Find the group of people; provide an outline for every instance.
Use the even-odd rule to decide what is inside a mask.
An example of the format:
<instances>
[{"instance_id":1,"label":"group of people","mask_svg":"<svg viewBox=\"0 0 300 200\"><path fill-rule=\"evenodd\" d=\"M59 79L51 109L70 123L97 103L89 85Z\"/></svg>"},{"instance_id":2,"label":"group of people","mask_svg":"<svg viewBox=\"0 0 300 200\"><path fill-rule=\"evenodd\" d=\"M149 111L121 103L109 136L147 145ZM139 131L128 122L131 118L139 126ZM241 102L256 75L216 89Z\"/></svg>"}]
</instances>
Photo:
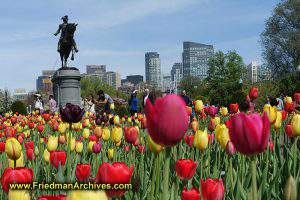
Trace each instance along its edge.
<instances>
[{"instance_id":1,"label":"group of people","mask_svg":"<svg viewBox=\"0 0 300 200\"><path fill-rule=\"evenodd\" d=\"M112 98L102 90L99 90L97 94L97 99L96 99L92 96L91 95L88 99L84 99L82 103L83 106L84 104L85 111L88 112L95 114L96 113L95 106L97 104L105 105L104 106L104 112L107 113L111 113L111 105L114 103Z\"/></svg>"},{"instance_id":2,"label":"group of people","mask_svg":"<svg viewBox=\"0 0 300 200\"><path fill-rule=\"evenodd\" d=\"M35 111L39 111L41 113L45 112L43 111L48 111L50 114L54 114L58 110L56 101L54 99L53 95L49 95L49 99L47 103L47 105L45 105L41 95L38 91L37 93L34 94L34 109ZM48 107L47 109L44 107Z\"/></svg>"},{"instance_id":3,"label":"group of people","mask_svg":"<svg viewBox=\"0 0 300 200\"><path fill-rule=\"evenodd\" d=\"M132 93L128 103L129 107L129 111L131 116L134 116L136 112L137 114L139 111L138 105L139 101L137 97L137 90L134 90ZM152 104L153 102L154 104L154 98L152 94L151 95L149 89L145 89L145 91L142 98L142 109L144 112L144 107L146 104L148 98Z\"/></svg>"}]
</instances>

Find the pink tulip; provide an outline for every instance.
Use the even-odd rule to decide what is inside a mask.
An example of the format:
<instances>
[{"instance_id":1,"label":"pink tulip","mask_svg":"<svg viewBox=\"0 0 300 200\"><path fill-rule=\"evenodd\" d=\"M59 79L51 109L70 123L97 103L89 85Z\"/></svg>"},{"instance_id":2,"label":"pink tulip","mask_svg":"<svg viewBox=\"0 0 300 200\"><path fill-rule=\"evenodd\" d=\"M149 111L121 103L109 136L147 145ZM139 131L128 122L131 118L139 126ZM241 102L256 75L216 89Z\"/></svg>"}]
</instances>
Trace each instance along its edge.
<instances>
[{"instance_id":1,"label":"pink tulip","mask_svg":"<svg viewBox=\"0 0 300 200\"><path fill-rule=\"evenodd\" d=\"M174 94L170 94L162 98L157 99L153 106L148 98L146 105L147 128L151 137L155 143L168 147L174 146L181 141L185 134L188 129L189 123L189 117L187 112L185 103L182 98Z\"/></svg>"},{"instance_id":2,"label":"pink tulip","mask_svg":"<svg viewBox=\"0 0 300 200\"><path fill-rule=\"evenodd\" d=\"M238 114L231 116L229 124L229 131L230 139L237 151L248 156L255 155L262 152L266 150L269 142L270 130L270 125L268 117L265 113L261 116L257 113L247 115L244 113L238 113Z\"/></svg>"},{"instance_id":3,"label":"pink tulip","mask_svg":"<svg viewBox=\"0 0 300 200\"><path fill-rule=\"evenodd\" d=\"M211 106L208 108L208 112L211 117L215 117L215 116L217 113L217 108L215 106Z\"/></svg>"}]
</instances>

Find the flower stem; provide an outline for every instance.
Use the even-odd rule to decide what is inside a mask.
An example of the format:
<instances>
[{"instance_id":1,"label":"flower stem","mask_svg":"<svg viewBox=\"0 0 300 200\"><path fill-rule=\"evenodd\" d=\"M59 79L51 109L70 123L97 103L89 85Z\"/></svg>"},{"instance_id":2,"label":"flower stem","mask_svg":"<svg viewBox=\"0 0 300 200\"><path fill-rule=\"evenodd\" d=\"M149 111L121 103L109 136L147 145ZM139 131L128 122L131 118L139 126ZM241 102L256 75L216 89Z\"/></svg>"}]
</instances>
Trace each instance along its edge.
<instances>
[{"instance_id":1,"label":"flower stem","mask_svg":"<svg viewBox=\"0 0 300 200\"><path fill-rule=\"evenodd\" d=\"M151 187L150 200L152 200L154 197L155 181L156 172L158 167L158 162L159 160L157 155L155 155L154 166L152 173Z\"/></svg>"},{"instance_id":2,"label":"flower stem","mask_svg":"<svg viewBox=\"0 0 300 200\"><path fill-rule=\"evenodd\" d=\"M233 194L234 186L233 175L232 170L233 172L232 165L232 157L229 158L230 166L230 181L231 185L230 183L231 187L230 186L231 194L233 200Z\"/></svg>"},{"instance_id":3,"label":"flower stem","mask_svg":"<svg viewBox=\"0 0 300 200\"><path fill-rule=\"evenodd\" d=\"M293 154L293 161L294 173L294 177L297 177L296 170L297 161L296 163L297 159L297 143L298 137L296 137L295 139L294 137L294 142L293 147L294 145L293 149L294 147L293 151L294 149Z\"/></svg>"},{"instance_id":4,"label":"flower stem","mask_svg":"<svg viewBox=\"0 0 300 200\"><path fill-rule=\"evenodd\" d=\"M252 198L253 200L257 200L258 199L257 194L257 190L256 175L256 156L253 156L251 159L251 166L252 182Z\"/></svg>"},{"instance_id":5,"label":"flower stem","mask_svg":"<svg viewBox=\"0 0 300 200\"><path fill-rule=\"evenodd\" d=\"M69 134L67 140L68 138L67 153L67 163L68 161L67 170L67 183L70 179L71 175L71 157L70 159L71 155L71 147L72 131L72 123L70 123Z\"/></svg>"},{"instance_id":6,"label":"flower stem","mask_svg":"<svg viewBox=\"0 0 300 200\"><path fill-rule=\"evenodd\" d=\"M169 180L170 164L170 160L171 148L167 148L166 151L166 156L164 170L163 187L163 195L162 200L168 200L169 198Z\"/></svg>"}]
</instances>

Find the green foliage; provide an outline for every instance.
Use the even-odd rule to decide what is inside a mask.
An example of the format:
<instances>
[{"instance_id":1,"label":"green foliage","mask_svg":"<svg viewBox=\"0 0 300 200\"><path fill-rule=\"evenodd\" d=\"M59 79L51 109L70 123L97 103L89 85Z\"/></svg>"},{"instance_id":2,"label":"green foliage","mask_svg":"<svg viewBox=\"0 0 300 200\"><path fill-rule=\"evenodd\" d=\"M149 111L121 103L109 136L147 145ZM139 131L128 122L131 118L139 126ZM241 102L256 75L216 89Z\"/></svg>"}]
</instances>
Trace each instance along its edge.
<instances>
[{"instance_id":1,"label":"green foliage","mask_svg":"<svg viewBox=\"0 0 300 200\"><path fill-rule=\"evenodd\" d=\"M123 116L128 115L128 109L124 106L116 106L115 109L116 113L121 117L125 117Z\"/></svg>"},{"instance_id":2,"label":"green foliage","mask_svg":"<svg viewBox=\"0 0 300 200\"><path fill-rule=\"evenodd\" d=\"M6 104L5 106L6 102L5 92L4 90L0 90L0 113L4 113L6 108L5 109ZM9 92L7 92L7 106L8 112L10 108L13 101L11 96Z\"/></svg>"},{"instance_id":3,"label":"green foliage","mask_svg":"<svg viewBox=\"0 0 300 200\"><path fill-rule=\"evenodd\" d=\"M86 77L80 80L81 87L81 96L84 98L89 98L90 96L95 97L97 97L97 93L99 90L103 90L106 93L112 97L120 97L126 100L128 99L127 95L117 90L113 87L107 84L103 83L101 79L98 77Z\"/></svg>"},{"instance_id":4,"label":"green foliage","mask_svg":"<svg viewBox=\"0 0 300 200\"><path fill-rule=\"evenodd\" d=\"M284 76L280 79L279 78L278 91L281 95L282 94L290 96L293 96L293 94L300 91L300 81L298 81L296 74L292 74L290 73Z\"/></svg>"},{"instance_id":5,"label":"green foliage","mask_svg":"<svg viewBox=\"0 0 300 200\"><path fill-rule=\"evenodd\" d=\"M279 77L287 73L295 71L297 67L300 63L300 22L300 0L283 0L278 4L274 10L273 15L268 19L266 23L266 27L264 31L261 35L261 41L264 48L263 53L264 57L268 65L272 70L274 76Z\"/></svg>"},{"instance_id":6,"label":"green foliage","mask_svg":"<svg viewBox=\"0 0 300 200\"><path fill-rule=\"evenodd\" d=\"M190 98L194 99L200 95L205 95L206 91L208 87L208 83L204 80L199 79L198 77L190 76L182 79L180 83L180 87L178 87L182 90L186 90L187 94Z\"/></svg>"},{"instance_id":7,"label":"green foliage","mask_svg":"<svg viewBox=\"0 0 300 200\"><path fill-rule=\"evenodd\" d=\"M17 113L21 114L27 114L27 111L25 106L23 102L21 101L14 101L12 105L11 104L11 109L13 113L19 112Z\"/></svg>"}]
</instances>

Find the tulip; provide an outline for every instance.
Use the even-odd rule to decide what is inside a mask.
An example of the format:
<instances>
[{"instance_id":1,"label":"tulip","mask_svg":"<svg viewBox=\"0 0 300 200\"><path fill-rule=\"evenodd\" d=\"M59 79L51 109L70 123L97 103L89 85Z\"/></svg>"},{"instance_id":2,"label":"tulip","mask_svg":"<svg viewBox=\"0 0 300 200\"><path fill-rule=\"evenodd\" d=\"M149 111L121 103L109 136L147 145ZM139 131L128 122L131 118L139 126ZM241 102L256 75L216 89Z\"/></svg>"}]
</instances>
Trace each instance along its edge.
<instances>
[{"instance_id":1,"label":"tulip","mask_svg":"<svg viewBox=\"0 0 300 200\"><path fill-rule=\"evenodd\" d=\"M80 200L84 199L85 200L108 200L108 198L105 191L101 190L92 191L84 190L73 190L75 191L71 191L68 195L67 200Z\"/></svg>"},{"instance_id":2,"label":"tulip","mask_svg":"<svg viewBox=\"0 0 300 200\"><path fill-rule=\"evenodd\" d=\"M47 164L48 163L50 162L50 154L46 148L45 149L43 155L44 160Z\"/></svg>"},{"instance_id":3,"label":"tulip","mask_svg":"<svg viewBox=\"0 0 300 200\"><path fill-rule=\"evenodd\" d=\"M300 101L300 93L294 93L294 99L296 102Z\"/></svg>"},{"instance_id":4,"label":"tulip","mask_svg":"<svg viewBox=\"0 0 300 200\"><path fill-rule=\"evenodd\" d=\"M26 153L27 160L31 160L29 161L35 160L35 156L34 151L33 149L28 149L27 148Z\"/></svg>"},{"instance_id":5,"label":"tulip","mask_svg":"<svg viewBox=\"0 0 300 200\"><path fill-rule=\"evenodd\" d=\"M81 142L77 142L75 146L75 149L76 153L82 153L83 151L83 143Z\"/></svg>"},{"instance_id":6,"label":"tulip","mask_svg":"<svg viewBox=\"0 0 300 200\"><path fill-rule=\"evenodd\" d=\"M289 96L285 97L284 101L287 103L292 103L293 102L291 97L287 97Z\"/></svg>"},{"instance_id":7,"label":"tulip","mask_svg":"<svg viewBox=\"0 0 300 200\"><path fill-rule=\"evenodd\" d=\"M5 150L5 142L0 142L0 153L4 152Z\"/></svg>"},{"instance_id":8,"label":"tulip","mask_svg":"<svg viewBox=\"0 0 300 200\"><path fill-rule=\"evenodd\" d=\"M109 148L108 151L108 157L109 159L113 159L114 151L113 149Z\"/></svg>"},{"instance_id":9,"label":"tulip","mask_svg":"<svg viewBox=\"0 0 300 200\"><path fill-rule=\"evenodd\" d=\"M203 104L202 100L196 100L194 104L195 106L195 110L198 114L199 113L201 112L203 108Z\"/></svg>"},{"instance_id":10,"label":"tulip","mask_svg":"<svg viewBox=\"0 0 300 200\"><path fill-rule=\"evenodd\" d=\"M174 94L170 94L162 98L157 99L155 105L153 105L148 98L145 108L147 120L147 128L150 135L154 142L161 145L169 147L173 146L180 142L183 137L188 129L189 123L189 117L186 111L185 104L181 97Z\"/></svg>"},{"instance_id":11,"label":"tulip","mask_svg":"<svg viewBox=\"0 0 300 200\"><path fill-rule=\"evenodd\" d=\"M110 138L110 130L106 127L107 128L103 129L102 138L105 142L106 141Z\"/></svg>"},{"instance_id":12,"label":"tulip","mask_svg":"<svg viewBox=\"0 0 300 200\"><path fill-rule=\"evenodd\" d=\"M193 147L194 139L194 135L186 135L184 139L186 143L189 147Z\"/></svg>"},{"instance_id":13,"label":"tulip","mask_svg":"<svg viewBox=\"0 0 300 200\"><path fill-rule=\"evenodd\" d=\"M82 118L85 112L85 110L80 108L78 105L74 105L70 103L67 103L65 107L63 109L61 105L60 108L60 113L63 121L66 122L71 123L75 123L79 122Z\"/></svg>"},{"instance_id":14,"label":"tulip","mask_svg":"<svg viewBox=\"0 0 300 200\"><path fill-rule=\"evenodd\" d=\"M97 154L101 152L102 145L100 144L95 143L95 145L94 143L92 148L93 152Z\"/></svg>"},{"instance_id":15,"label":"tulip","mask_svg":"<svg viewBox=\"0 0 300 200\"><path fill-rule=\"evenodd\" d=\"M55 196L50 195L46 196L41 196L36 199L38 200L67 200L67 196L63 195Z\"/></svg>"},{"instance_id":16,"label":"tulip","mask_svg":"<svg viewBox=\"0 0 300 200\"><path fill-rule=\"evenodd\" d=\"M231 156L233 156L235 154L236 150L234 146L230 140L227 142L226 149L226 153Z\"/></svg>"},{"instance_id":17,"label":"tulip","mask_svg":"<svg viewBox=\"0 0 300 200\"><path fill-rule=\"evenodd\" d=\"M178 159L176 162L176 170L177 174L181 180L187 180L191 179L194 175L195 174L198 163L193 161L192 159Z\"/></svg>"},{"instance_id":18,"label":"tulip","mask_svg":"<svg viewBox=\"0 0 300 200\"><path fill-rule=\"evenodd\" d=\"M236 102L236 104L230 104L230 112L234 114L237 113L238 113L239 106Z\"/></svg>"},{"instance_id":19,"label":"tulip","mask_svg":"<svg viewBox=\"0 0 300 200\"><path fill-rule=\"evenodd\" d=\"M17 140L19 141L20 145L24 144L23 143L23 137L20 135L19 135Z\"/></svg>"},{"instance_id":20,"label":"tulip","mask_svg":"<svg viewBox=\"0 0 300 200\"><path fill-rule=\"evenodd\" d=\"M270 129L270 124L266 113L261 117L259 114L255 113L248 115L244 113L240 113L235 115L230 118L229 129L230 140L238 151L243 154L250 156L255 155L262 152L266 150L269 141Z\"/></svg>"},{"instance_id":21,"label":"tulip","mask_svg":"<svg viewBox=\"0 0 300 200\"><path fill-rule=\"evenodd\" d=\"M299 136L300 134L300 114L295 114L292 118L291 123L292 135L295 136Z\"/></svg>"},{"instance_id":22,"label":"tulip","mask_svg":"<svg viewBox=\"0 0 300 200\"><path fill-rule=\"evenodd\" d=\"M124 131L125 131L124 135L125 137L125 141L132 144L137 140L139 133L137 128L133 126L129 127L124 127Z\"/></svg>"},{"instance_id":23,"label":"tulip","mask_svg":"<svg viewBox=\"0 0 300 200\"><path fill-rule=\"evenodd\" d=\"M16 133L16 129L11 127L6 127L4 131L5 134L7 138L10 137L14 137Z\"/></svg>"},{"instance_id":24,"label":"tulip","mask_svg":"<svg viewBox=\"0 0 300 200\"><path fill-rule=\"evenodd\" d=\"M294 102L286 102L285 105L285 110L290 113L294 111L296 106L296 103Z\"/></svg>"},{"instance_id":25,"label":"tulip","mask_svg":"<svg viewBox=\"0 0 300 200\"><path fill-rule=\"evenodd\" d=\"M208 143L212 145L214 142L214 134L212 133L213 134L208 134Z\"/></svg>"},{"instance_id":26,"label":"tulip","mask_svg":"<svg viewBox=\"0 0 300 200\"><path fill-rule=\"evenodd\" d=\"M215 122L213 118L211 118L209 123L208 126L209 131L212 132L214 131L216 126Z\"/></svg>"},{"instance_id":27,"label":"tulip","mask_svg":"<svg viewBox=\"0 0 300 200\"><path fill-rule=\"evenodd\" d=\"M138 147L137 151L140 153L144 153L146 150L146 146L144 145L139 144Z\"/></svg>"},{"instance_id":28,"label":"tulip","mask_svg":"<svg viewBox=\"0 0 300 200\"><path fill-rule=\"evenodd\" d=\"M249 93L249 97L252 99L250 100L255 100L258 96L258 88L250 88Z\"/></svg>"},{"instance_id":29,"label":"tulip","mask_svg":"<svg viewBox=\"0 0 300 200\"><path fill-rule=\"evenodd\" d=\"M65 133L66 127L66 125L62 123L61 123L58 128L58 132L61 133Z\"/></svg>"},{"instance_id":30,"label":"tulip","mask_svg":"<svg viewBox=\"0 0 300 200\"><path fill-rule=\"evenodd\" d=\"M130 123L132 122L132 118L130 117L127 119L129 124Z\"/></svg>"},{"instance_id":31,"label":"tulip","mask_svg":"<svg viewBox=\"0 0 300 200\"><path fill-rule=\"evenodd\" d=\"M156 154L157 154L163 150L163 147L161 145L157 144L152 140L150 135L148 133L147 137L149 144L150 151Z\"/></svg>"},{"instance_id":32,"label":"tulip","mask_svg":"<svg viewBox=\"0 0 300 200\"><path fill-rule=\"evenodd\" d=\"M16 161L15 163L15 161L8 158L8 166L13 168L16 167L23 167L25 166L24 161L24 157L22 152L21 151L21 155Z\"/></svg>"},{"instance_id":33,"label":"tulip","mask_svg":"<svg viewBox=\"0 0 300 200\"><path fill-rule=\"evenodd\" d=\"M221 113L223 117L227 116L228 114L228 108L226 107L221 107Z\"/></svg>"},{"instance_id":34,"label":"tulip","mask_svg":"<svg viewBox=\"0 0 300 200\"><path fill-rule=\"evenodd\" d=\"M124 149L125 154L126 153L130 150L130 146L124 146L123 151Z\"/></svg>"},{"instance_id":35,"label":"tulip","mask_svg":"<svg viewBox=\"0 0 300 200\"><path fill-rule=\"evenodd\" d=\"M277 116L275 121L273 125L272 123L272 127L277 128L275 129L279 129L281 127L282 121L282 112L277 112Z\"/></svg>"},{"instance_id":36,"label":"tulip","mask_svg":"<svg viewBox=\"0 0 300 200\"><path fill-rule=\"evenodd\" d=\"M66 141L66 139L64 135L60 135L58 138L58 141L60 144L64 144Z\"/></svg>"},{"instance_id":37,"label":"tulip","mask_svg":"<svg viewBox=\"0 0 300 200\"><path fill-rule=\"evenodd\" d=\"M112 164L104 162L99 166L97 175L94 181L98 183L107 184L128 184L130 183L134 168L133 166L129 167L127 167L125 163L117 162L116 162ZM106 194L110 197L119 197L123 196L126 191L127 190L106 190Z\"/></svg>"},{"instance_id":38,"label":"tulip","mask_svg":"<svg viewBox=\"0 0 300 200\"><path fill-rule=\"evenodd\" d=\"M7 156L12 160L17 160L21 155L22 147L19 142L19 141L14 138L8 138L6 142L5 149Z\"/></svg>"},{"instance_id":39,"label":"tulip","mask_svg":"<svg viewBox=\"0 0 300 200\"><path fill-rule=\"evenodd\" d=\"M102 134L102 128L99 126L94 129L94 134L99 138L101 138Z\"/></svg>"},{"instance_id":40,"label":"tulip","mask_svg":"<svg viewBox=\"0 0 300 200\"><path fill-rule=\"evenodd\" d=\"M91 167L89 164L77 164L75 174L78 181L83 181L88 179L90 175Z\"/></svg>"},{"instance_id":41,"label":"tulip","mask_svg":"<svg viewBox=\"0 0 300 200\"><path fill-rule=\"evenodd\" d=\"M44 130L44 126L40 125L39 124L37 128L39 133L42 133Z\"/></svg>"},{"instance_id":42,"label":"tulip","mask_svg":"<svg viewBox=\"0 0 300 200\"><path fill-rule=\"evenodd\" d=\"M277 116L277 107L275 106L271 106L267 104L264 106L264 111L267 115L269 119L270 124L271 124L275 123Z\"/></svg>"},{"instance_id":43,"label":"tulip","mask_svg":"<svg viewBox=\"0 0 300 200\"><path fill-rule=\"evenodd\" d=\"M8 195L8 200L17 200L15 199L22 200L31 200L29 192L25 190L9 190Z\"/></svg>"},{"instance_id":44,"label":"tulip","mask_svg":"<svg viewBox=\"0 0 300 200\"><path fill-rule=\"evenodd\" d=\"M184 188L181 194L181 200L200 200L201 196L200 191L199 192L198 188L193 188L189 190L188 190L185 188Z\"/></svg>"},{"instance_id":45,"label":"tulip","mask_svg":"<svg viewBox=\"0 0 300 200\"><path fill-rule=\"evenodd\" d=\"M64 151L51 151L50 154L50 160L52 165L56 168L58 168L60 162L61 167L62 165L63 167L66 162L66 152Z\"/></svg>"},{"instance_id":46,"label":"tulip","mask_svg":"<svg viewBox=\"0 0 300 200\"><path fill-rule=\"evenodd\" d=\"M216 130L216 136L218 141L223 149L226 149L226 146L229 140L230 140L229 137L229 130L224 124L219 126L218 127Z\"/></svg>"},{"instance_id":47,"label":"tulip","mask_svg":"<svg viewBox=\"0 0 300 200\"><path fill-rule=\"evenodd\" d=\"M112 130L112 142L115 143L119 143L121 141L123 134L122 128L120 127L113 127Z\"/></svg>"},{"instance_id":48,"label":"tulip","mask_svg":"<svg viewBox=\"0 0 300 200\"><path fill-rule=\"evenodd\" d=\"M48 140L47 145L46 147L49 152L54 151L57 149L58 145L58 137L56 136L49 136Z\"/></svg>"},{"instance_id":49,"label":"tulip","mask_svg":"<svg viewBox=\"0 0 300 200\"><path fill-rule=\"evenodd\" d=\"M198 121L192 121L190 125L190 126L194 133L198 130L199 126L199 125Z\"/></svg>"},{"instance_id":50,"label":"tulip","mask_svg":"<svg viewBox=\"0 0 300 200\"><path fill-rule=\"evenodd\" d=\"M286 111L281 111L282 115L282 121L284 121L286 119L287 113Z\"/></svg>"},{"instance_id":51,"label":"tulip","mask_svg":"<svg viewBox=\"0 0 300 200\"><path fill-rule=\"evenodd\" d=\"M34 150L35 157L36 156L40 155L39 154L39 150L37 146L36 146Z\"/></svg>"},{"instance_id":52,"label":"tulip","mask_svg":"<svg viewBox=\"0 0 300 200\"><path fill-rule=\"evenodd\" d=\"M283 196L284 198L282 199L287 200L296 200L297 198L297 185L293 177L291 175L288 179L283 191Z\"/></svg>"},{"instance_id":53,"label":"tulip","mask_svg":"<svg viewBox=\"0 0 300 200\"><path fill-rule=\"evenodd\" d=\"M200 150L202 151L206 149L208 145L208 136L206 128L204 131L198 130L195 135L194 140L194 146Z\"/></svg>"},{"instance_id":54,"label":"tulip","mask_svg":"<svg viewBox=\"0 0 300 200\"><path fill-rule=\"evenodd\" d=\"M88 152L91 153L93 152L93 145L97 143L94 141L90 141L88 144Z\"/></svg>"},{"instance_id":55,"label":"tulip","mask_svg":"<svg viewBox=\"0 0 300 200\"><path fill-rule=\"evenodd\" d=\"M70 142L71 143L67 142L67 148L70 143L70 151L74 151L75 149L76 142L74 137L72 137Z\"/></svg>"},{"instance_id":56,"label":"tulip","mask_svg":"<svg viewBox=\"0 0 300 200\"><path fill-rule=\"evenodd\" d=\"M87 139L88 138L90 133L89 129L85 128L84 127L83 134L82 132L84 139Z\"/></svg>"},{"instance_id":57,"label":"tulip","mask_svg":"<svg viewBox=\"0 0 300 200\"><path fill-rule=\"evenodd\" d=\"M114 123L115 125L119 125L120 120L119 117L120 116L114 116Z\"/></svg>"},{"instance_id":58,"label":"tulip","mask_svg":"<svg viewBox=\"0 0 300 200\"><path fill-rule=\"evenodd\" d=\"M204 199L205 200L222 200L224 196L224 187L222 179L211 179L209 178L204 181L205 180L201 180L202 195Z\"/></svg>"},{"instance_id":59,"label":"tulip","mask_svg":"<svg viewBox=\"0 0 300 200\"><path fill-rule=\"evenodd\" d=\"M214 106L210 106L208 109L208 113L211 117L215 117L215 116L217 113L217 108Z\"/></svg>"},{"instance_id":60,"label":"tulip","mask_svg":"<svg viewBox=\"0 0 300 200\"><path fill-rule=\"evenodd\" d=\"M29 149L34 149L34 141L27 141L29 142L25 142L25 146L26 150Z\"/></svg>"},{"instance_id":61,"label":"tulip","mask_svg":"<svg viewBox=\"0 0 300 200\"><path fill-rule=\"evenodd\" d=\"M2 187L5 192L8 193L9 189L9 184L14 183L32 183L33 177L33 170L29 168L6 168L3 173L1 178L2 180Z\"/></svg>"}]
</instances>

